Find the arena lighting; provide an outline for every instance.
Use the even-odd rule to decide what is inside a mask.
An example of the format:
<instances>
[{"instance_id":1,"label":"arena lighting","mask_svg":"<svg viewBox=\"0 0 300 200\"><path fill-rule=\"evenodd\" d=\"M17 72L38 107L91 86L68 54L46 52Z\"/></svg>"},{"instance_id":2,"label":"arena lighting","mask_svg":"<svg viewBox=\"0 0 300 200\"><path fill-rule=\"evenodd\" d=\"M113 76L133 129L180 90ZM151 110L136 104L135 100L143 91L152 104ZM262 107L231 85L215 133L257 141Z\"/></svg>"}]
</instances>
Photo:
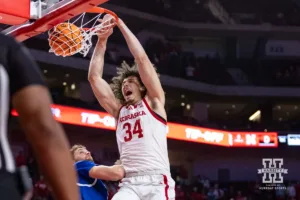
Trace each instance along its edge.
<instances>
[{"instance_id":1,"label":"arena lighting","mask_svg":"<svg viewBox=\"0 0 300 200\"><path fill-rule=\"evenodd\" d=\"M274 148L278 147L278 134L275 132L231 132L222 130L212 129L202 127L198 127L181 124L173 123L168 123L167 136L169 139L173 139L191 142L213 145L228 147L253 147L251 148L268 147ZM51 109L54 119L62 123L70 124L103 129L111 130L115 130L116 122L114 118L107 113L84 109L52 104ZM18 116L17 112L14 110L10 113L14 116Z\"/></svg>"},{"instance_id":2,"label":"arena lighting","mask_svg":"<svg viewBox=\"0 0 300 200\"><path fill-rule=\"evenodd\" d=\"M260 117L261 112L262 111L258 110L256 112L249 117L249 121L254 121L258 118Z\"/></svg>"},{"instance_id":3,"label":"arena lighting","mask_svg":"<svg viewBox=\"0 0 300 200\"><path fill-rule=\"evenodd\" d=\"M76 85L73 83L71 86L71 90L75 90L76 89Z\"/></svg>"}]
</instances>

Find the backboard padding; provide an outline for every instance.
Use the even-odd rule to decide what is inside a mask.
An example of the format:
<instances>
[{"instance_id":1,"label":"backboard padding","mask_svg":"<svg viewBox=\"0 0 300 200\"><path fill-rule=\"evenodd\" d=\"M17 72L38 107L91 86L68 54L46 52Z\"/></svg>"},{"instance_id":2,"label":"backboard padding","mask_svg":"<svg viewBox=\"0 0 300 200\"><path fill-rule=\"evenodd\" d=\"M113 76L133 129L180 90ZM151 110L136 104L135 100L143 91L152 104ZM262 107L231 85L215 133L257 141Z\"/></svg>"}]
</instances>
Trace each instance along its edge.
<instances>
[{"instance_id":1,"label":"backboard padding","mask_svg":"<svg viewBox=\"0 0 300 200\"><path fill-rule=\"evenodd\" d=\"M9 0L0 0L0 23L3 24L15 25L19 25L24 23L30 19L30 0L18 0L17 4L15 1Z\"/></svg>"},{"instance_id":2,"label":"backboard padding","mask_svg":"<svg viewBox=\"0 0 300 200\"><path fill-rule=\"evenodd\" d=\"M28 22L24 24L17 26L13 26L3 31L3 33L12 35L19 41L23 41L30 38L42 33L52 28L56 25L63 22L68 20L82 13L91 8L107 2L109 0L64 0L47 9L43 11L42 17L34 22Z\"/></svg>"}]
</instances>

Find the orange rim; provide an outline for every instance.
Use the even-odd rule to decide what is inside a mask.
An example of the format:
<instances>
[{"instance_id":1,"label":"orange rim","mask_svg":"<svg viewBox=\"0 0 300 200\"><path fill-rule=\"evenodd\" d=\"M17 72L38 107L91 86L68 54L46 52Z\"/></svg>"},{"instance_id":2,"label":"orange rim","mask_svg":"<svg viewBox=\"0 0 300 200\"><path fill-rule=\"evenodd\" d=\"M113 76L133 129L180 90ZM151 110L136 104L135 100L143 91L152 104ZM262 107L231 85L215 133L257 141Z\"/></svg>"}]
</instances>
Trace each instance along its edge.
<instances>
[{"instance_id":1,"label":"orange rim","mask_svg":"<svg viewBox=\"0 0 300 200\"><path fill-rule=\"evenodd\" d=\"M98 7L94 7L86 11L88 13L97 13L99 14L104 13L112 15L116 20L117 23L118 21L118 17L114 12L104 8Z\"/></svg>"}]
</instances>

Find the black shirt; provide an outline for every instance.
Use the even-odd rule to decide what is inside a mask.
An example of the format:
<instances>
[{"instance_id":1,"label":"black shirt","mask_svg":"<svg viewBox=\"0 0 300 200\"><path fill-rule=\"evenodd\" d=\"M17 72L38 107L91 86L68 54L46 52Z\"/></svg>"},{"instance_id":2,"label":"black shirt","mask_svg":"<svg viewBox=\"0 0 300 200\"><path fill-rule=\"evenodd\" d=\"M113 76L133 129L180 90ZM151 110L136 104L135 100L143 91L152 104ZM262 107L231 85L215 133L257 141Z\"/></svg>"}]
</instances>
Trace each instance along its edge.
<instances>
[{"instance_id":1,"label":"black shirt","mask_svg":"<svg viewBox=\"0 0 300 200\"><path fill-rule=\"evenodd\" d=\"M9 111L12 96L17 92L24 88L33 84L44 85L44 83L41 74L37 65L34 61L25 47L17 42L13 38L4 35L0 33L0 170L4 170L10 172L14 172L15 170L14 160L8 143L7 136L7 130Z\"/></svg>"}]
</instances>

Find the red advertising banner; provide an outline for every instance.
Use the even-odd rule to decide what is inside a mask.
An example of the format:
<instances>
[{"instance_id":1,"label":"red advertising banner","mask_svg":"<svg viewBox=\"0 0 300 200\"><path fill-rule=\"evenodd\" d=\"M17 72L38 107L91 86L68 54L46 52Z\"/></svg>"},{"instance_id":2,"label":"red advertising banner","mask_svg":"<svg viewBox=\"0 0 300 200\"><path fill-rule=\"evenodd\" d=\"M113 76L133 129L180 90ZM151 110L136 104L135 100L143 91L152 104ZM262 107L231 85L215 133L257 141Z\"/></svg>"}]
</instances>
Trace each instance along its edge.
<instances>
[{"instance_id":1,"label":"red advertising banner","mask_svg":"<svg viewBox=\"0 0 300 200\"><path fill-rule=\"evenodd\" d=\"M275 132L232 132L214 129L205 128L186 125L174 123L168 123L168 133L167 137L171 139L183 140L184 141L202 143L213 145L223 146L230 147L272 147L274 148L278 146L277 133ZM105 129L111 130L115 130L116 121L112 116L107 113L84 109L65 106L58 105L52 104L51 109L54 118L58 121L62 123ZM14 116L18 116L17 112L13 109L12 114Z\"/></svg>"}]
</instances>

